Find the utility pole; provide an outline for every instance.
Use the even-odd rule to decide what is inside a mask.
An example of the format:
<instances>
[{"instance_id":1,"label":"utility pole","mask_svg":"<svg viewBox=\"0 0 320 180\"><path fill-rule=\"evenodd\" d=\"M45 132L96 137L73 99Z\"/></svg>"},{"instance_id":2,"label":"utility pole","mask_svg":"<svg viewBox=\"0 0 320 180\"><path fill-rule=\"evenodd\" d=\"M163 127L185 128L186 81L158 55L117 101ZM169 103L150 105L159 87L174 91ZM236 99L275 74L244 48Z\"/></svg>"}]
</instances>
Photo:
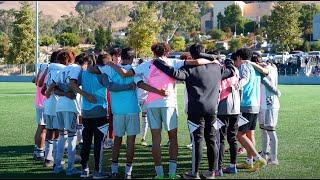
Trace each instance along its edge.
<instances>
[{"instance_id":1,"label":"utility pole","mask_svg":"<svg viewBox=\"0 0 320 180\"><path fill-rule=\"evenodd\" d=\"M38 36L39 30L38 26L39 28L39 21L38 23L39 15L39 10L38 1L36 1L36 51L35 55L36 59L35 70L36 74L38 73L38 69L37 66L39 62L39 41Z\"/></svg>"}]
</instances>

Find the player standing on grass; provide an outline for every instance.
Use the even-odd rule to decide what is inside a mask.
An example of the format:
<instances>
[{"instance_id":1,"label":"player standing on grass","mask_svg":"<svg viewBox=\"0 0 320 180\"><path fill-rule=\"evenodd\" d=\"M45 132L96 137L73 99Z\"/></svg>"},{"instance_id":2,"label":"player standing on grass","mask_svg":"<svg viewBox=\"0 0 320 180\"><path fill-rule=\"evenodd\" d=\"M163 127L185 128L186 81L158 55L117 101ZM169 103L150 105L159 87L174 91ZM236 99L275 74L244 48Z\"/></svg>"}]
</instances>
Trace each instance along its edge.
<instances>
[{"instance_id":1,"label":"player standing on grass","mask_svg":"<svg viewBox=\"0 0 320 180\"><path fill-rule=\"evenodd\" d=\"M56 161L57 146L59 135L58 128L58 124L56 116L56 109L55 109L58 96L53 92L51 92L47 98L47 99L44 104L45 106L45 111L44 111L46 123L47 132L46 137L46 151L45 156L44 167L52 167ZM66 59L61 59L57 60L57 56L60 51L56 51L52 53L49 66L47 70L46 77L46 81L44 86L47 88L50 86L53 81L53 80L61 70L67 66L64 65L67 65Z\"/></svg>"},{"instance_id":2,"label":"player standing on grass","mask_svg":"<svg viewBox=\"0 0 320 180\"><path fill-rule=\"evenodd\" d=\"M262 145L262 150L261 155L264 159L268 160L268 164L274 165L278 165L277 151L278 149L278 142L277 135L275 129L277 124L279 108L280 108L279 98L281 95L280 91L277 89L278 83L278 73L277 68L274 64L267 62L259 62L262 58L258 56L253 56L252 60L246 62L250 64L263 75L261 90L261 107L259 115L259 123L261 131ZM271 149L271 155L269 158L270 153L268 151L270 145Z\"/></svg>"},{"instance_id":3,"label":"player standing on grass","mask_svg":"<svg viewBox=\"0 0 320 180\"><path fill-rule=\"evenodd\" d=\"M35 146L33 154L33 158L36 160L43 160L44 158L45 153L44 149L45 145L45 138L46 134L44 114L44 106L43 104L45 100L45 96L41 94L41 90L43 86L43 84L39 84L40 79L43 74L45 74L45 70L47 66L47 64L40 64L36 78L35 77L34 82L36 86L35 102L36 118L35 118L37 125L37 129L34 138Z\"/></svg>"},{"instance_id":4,"label":"player standing on grass","mask_svg":"<svg viewBox=\"0 0 320 180\"><path fill-rule=\"evenodd\" d=\"M77 138L76 134L77 116L80 112L79 105L76 99L71 99L65 96L61 96L58 101L56 107L57 116L58 120L59 130L61 137L64 133L64 129L68 134L68 165L66 173L67 176L75 174L80 174L81 172L74 168L76 149ZM54 80L53 86L48 87L51 88L56 85L60 88L67 92L72 91L80 94L90 102L95 103L95 98L91 95L84 92L80 89L77 83L80 74L82 69L86 69L88 63L88 59L83 59L80 55L76 57L76 64L74 63L75 61L73 53L69 51L65 51L64 53L57 56L66 56L68 59L69 65L62 71L59 74ZM64 147L64 139L60 138L58 144L57 162L54 168L54 173L56 174L60 173L63 169L61 163L63 157Z\"/></svg>"},{"instance_id":5,"label":"player standing on grass","mask_svg":"<svg viewBox=\"0 0 320 180\"><path fill-rule=\"evenodd\" d=\"M250 60L252 56L252 51L247 48L242 48L236 51L236 57L237 59L235 65L240 68L240 80L241 98L240 109L242 113L242 116L246 118L249 122L244 125L239 127L237 138L241 145L246 149L247 153L247 158L246 162L237 166L237 168L242 169L248 169L251 171L255 171L262 167L266 165L266 161L259 155L255 148L254 141L254 132L260 108L260 80L261 80L259 72L254 69L252 65L245 63L244 64L245 60ZM253 159L256 161L253 164Z\"/></svg>"}]
</instances>

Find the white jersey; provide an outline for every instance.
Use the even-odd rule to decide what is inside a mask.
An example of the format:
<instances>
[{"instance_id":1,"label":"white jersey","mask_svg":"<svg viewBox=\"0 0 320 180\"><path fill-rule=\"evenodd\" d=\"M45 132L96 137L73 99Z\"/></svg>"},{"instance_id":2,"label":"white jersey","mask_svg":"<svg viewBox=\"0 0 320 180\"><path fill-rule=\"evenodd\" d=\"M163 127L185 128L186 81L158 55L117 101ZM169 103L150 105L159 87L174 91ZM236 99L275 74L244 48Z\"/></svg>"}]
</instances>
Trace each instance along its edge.
<instances>
[{"instance_id":1,"label":"white jersey","mask_svg":"<svg viewBox=\"0 0 320 180\"><path fill-rule=\"evenodd\" d=\"M79 65L75 64L70 64L72 65L68 65L63 71L60 71L60 72L56 78L54 80L59 87L60 87L59 83L60 84L67 88L69 83L70 83L70 80L78 80L81 71L81 67ZM73 112L79 114L80 114L81 110L80 106L78 103L77 99L69 99L68 97L62 96L58 99L56 106L56 112ZM63 89L63 91L67 91L69 89Z\"/></svg>"},{"instance_id":2,"label":"white jersey","mask_svg":"<svg viewBox=\"0 0 320 180\"><path fill-rule=\"evenodd\" d=\"M48 69L46 77L46 81L45 81L47 88L52 84L53 80L59 73L59 72L63 70L66 66L62 64L52 63L51 63L48 68ZM44 114L54 116L56 116L56 103L59 97L60 96L55 95L54 92L52 92L49 98L45 100L44 105Z\"/></svg>"},{"instance_id":3,"label":"white jersey","mask_svg":"<svg viewBox=\"0 0 320 180\"><path fill-rule=\"evenodd\" d=\"M279 99L278 96L273 93L264 86L266 85L262 85L261 90L261 108L262 110L273 109L279 109L280 107ZM266 67L269 71L268 77L267 75L266 77L271 83L274 87L278 88L278 72L276 67L271 65L267 65Z\"/></svg>"}]
</instances>

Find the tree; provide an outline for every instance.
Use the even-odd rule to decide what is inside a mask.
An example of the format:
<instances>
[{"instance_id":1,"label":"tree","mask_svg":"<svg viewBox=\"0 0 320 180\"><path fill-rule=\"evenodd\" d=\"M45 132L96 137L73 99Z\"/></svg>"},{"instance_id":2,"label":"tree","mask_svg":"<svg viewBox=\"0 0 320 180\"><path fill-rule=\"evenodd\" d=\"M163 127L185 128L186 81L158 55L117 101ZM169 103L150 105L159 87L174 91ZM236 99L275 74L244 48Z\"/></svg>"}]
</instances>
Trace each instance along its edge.
<instances>
[{"instance_id":1,"label":"tree","mask_svg":"<svg viewBox=\"0 0 320 180\"><path fill-rule=\"evenodd\" d=\"M45 36L41 38L40 41L40 45L43 46L49 46L57 43L56 39L53 37L47 36Z\"/></svg>"},{"instance_id":2,"label":"tree","mask_svg":"<svg viewBox=\"0 0 320 180\"><path fill-rule=\"evenodd\" d=\"M95 42L96 40L95 49L99 51L105 50L104 49L108 46L109 46L112 40L111 34L111 30L109 29L105 30L102 26L98 26L100 27L95 31Z\"/></svg>"},{"instance_id":3,"label":"tree","mask_svg":"<svg viewBox=\"0 0 320 180\"><path fill-rule=\"evenodd\" d=\"M209 35L213 38L211 39L219 40L221 41L226 40L227 36L227 35L224 31L217 29L213 29L213 30L209 32Z\"/></svg>"},{"instance_id":4,"label":"tree","mask_svg":"<svg viewBox=\"0 0 320 180\"><path fill-rule=\"evenodd\" d=\"M304 39L309 41L311 39L312 33L312 25L313 17L316 13L320 12L320 11L314 3L310 4L304 4L302 5L300 10L299 25L302 30L304 37Z\"/></svg>"},{"instance_id":5,"label":"tree","mask_svg":"<svg viewBox=\"0 0 320 180\"><path fill-rule=\"evenodd\" d=\"M0 32L0 58L4 58L7 57L9 49L10 41L9 42L9 37L5 34Z\"/></svg>"},{"instance_id":6,"label":"tree","mask_svg":"<svg viewBox=\"0 0 320 180\"><path fill-rule=\"evenodd\" d=\"M53 16L45 15L41 12L43 11L40 11L39 16L39 34L42 36L53 36L54 34L53 28L54 26L54 21L52 17Z\"/></svg>"},{"instance_id":7,"label":"tree","mask_svg":"<svg viewBox=\"0 0 320 180\"><path fill-rule=\"evenodd\" d=\"M9 64L10 63L16 63L20 64L29 63L34 63L35 61L35 52L34 54L35 46L35 41L34 24L35 26L34 19L34 13L33 13L31 4L27 1L22 1L20 10L16 13L15 14L15 19L16 19L13 24L13 35L11 39L12 46L11 46L9 50L9 54L7 59Z\"/></svg>"},{"instance_id":8,"label":"tree","mask_svg":"<svg viewBox=\"0 0 320 180\"><path fill-rule=\"evenodd\" d=\"M185 41L183 37L181 36L174 36L171 41L170 46L171 44L171 49L175 51L183 51L185 48Z\"/></svg>"},{"instance_id":9,"label":"tree","mask_svg":"<svg viewBox=\"0 0 320 180\"><path fill-rule=\"evenodd\" d=\"M200 16L202 16L209 12L211 9L212 11L213 5L210 1L197 1L198 5L198 6L200 9Z\"/></svg>"},{"instance_id":10,"label":"tree","mask_svg":"<svg viewBox=\"0 0 320 180\"><path fill-rule=\"evenodd\" d=\"M311 50L314 51L319 51L320 49L320 40L317 41L313 44L311 46Z\"/></svg>"},{"instance_id":11,"label":"tree","mask_svg":"<svg viewBox=\"0 0 320 180\"><path fill-rule=\"evenodd\" d=\"M236 50L237 50L243 46L243 44L240 38L232 38L229 42L229 50L232 52L236 52Z\"/></svg>"},{"instance_id":12,"label":"tree","mask_svg":"<svg viewBox=\"0 0 320 180\"><path fill-rule=\"evenodd\" d=\"M6 10L1 9L0 12L0 32L3 32L8 35L9 38L11 39L13 35L13 24L15 20L15 15L16 11L14 9Z\"/></svg>"},{"instance_id":13,"label":"tree","mask_svg":"<svg viewBox=\"0 0 320 180\"><path fill-rule=\"evenodd\" d=\"M191 32L200 28L200 20L199 22L200 15L198 11L197 10L197 4L193 1L163 1L165 2L157 3L155 8L158 9L158 21L161 25L160 36L160 40L168 43L173 37L176 32L179 31L184 31Z\"/></svg>"},{"instance_id":14,"label":"tree","mask_svg":"<svg viewBox=\"0 0 320 180\"><path fill-rule=\"evenodd\" d=\"M152 55L151 49L150 48L152 44L156 41L156 37L159 31L159 23L155 14L156 10L155 10L154 6L148 7L147 4L142 2L137 6L130 13L132 18L129 23L128 28L128 35L127 42L130 47L134 48L138 56L147 56Z\"/></svg>"},{"instance_id":15,"label":"tree","mask_svg":"<svg viewBox=\"0 0 320 180\"><path fill-rule=\"evenodd\" d=\"M276 50L283 52L284 51L289 51L295 48L295 43L299 40L301 32L299 26L299 24L298 19L300 15L297 3L294 2L284 1L281 2L279 1L274 8L274 10L272 10L271 15L268 21L268 26L267 30L268 40L275 46Z\"/></svg>"},{"instance_id":16,"label":"tree","mask_svg":"<svg viewBox=\"0 0 320 180\"><path fill-rule=\"evenodd\" d=\"M220 21L220 28L223 29L227 27L231 28L232 32L235 32L235 28L237 28L237 31L241 31L243 30L245 21L243 17L242 16L242 12L240 6L236 4L233 4L225 8L223 16L220 12L217 17L219 23Z\"/></svg>"},{"instance_id":17,"label":"tree","mask_svg":"<svg viewBox=\"0 0 320 180\"><path fill-rule=\"evenodd\" d=\"M79 45L80 43L80 37L74 33L71 33L65 32L57 36L57 39L60 45L63 46L69 46L74 47Z\"/></svg>"}]
</instances>

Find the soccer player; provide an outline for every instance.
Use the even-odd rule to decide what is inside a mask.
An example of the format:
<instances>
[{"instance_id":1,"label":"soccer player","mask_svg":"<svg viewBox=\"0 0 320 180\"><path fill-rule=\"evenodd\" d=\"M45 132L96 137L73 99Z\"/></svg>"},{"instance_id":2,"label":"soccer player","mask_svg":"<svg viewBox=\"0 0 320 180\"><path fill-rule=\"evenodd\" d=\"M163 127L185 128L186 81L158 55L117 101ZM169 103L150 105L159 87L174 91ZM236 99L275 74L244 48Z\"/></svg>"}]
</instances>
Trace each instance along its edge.
<instances>
[{"instance_id":1,"label":"soccer player","mask_svg":"<svg viewBox=\"0 0 320 180\"><path fill-rule=\"evenodd\" d=\"M139 104L141 108L142 123L141 132L141 145L143 146L147 146L146 138L148 127L147 111L146 106L146 101L148 94L149 93L145 90L140 88L137 88L137 93ZM141 58L138 62L138 65L143 64L141 63L146 62L142 59ZM145 82L145 79L144 80Z\"/></svg>"},{"instance_id":2,"label":"soccer player","mask_svg":"<svg viewBox=\"0 0 320 180\"><path fill-rule=\"evenodd\" d=\"M107 141L105 141L104 147L105 149L109 149L112 148L113 144L114 135L113 128L113 116L112 109L110 101L110 92L111 91L107 90L107 100L109 105L108 108L108 115L109 127L109 131ZM116 64L120 64L121 62L121 49L119 48L112 48L111 47L110 54L112 57L112 62L114 62Z\"/></svg>"},{"instance_id":3,"label":"soccer player","mask_svg":"<svg viewBox=\"0 0 320 180\"><path fill-rule=\"evenodd\" d=\"M79 105L76 99L72 99L64 96L61 96L58 100L56 106L56 110L57 116L60 135L63 136L65 130L68 134L68 166L66 171L66 175L69 176L75 174L79 174L82 172L74 168L76 149L77 138L76 134L77 116L80 112ZM87 59L81 58L81 55L76 57L76 64L75 61L74 54L70 51L66 51L59 53L58 58L59 60L59 56L68 60L69 64L63 71L61 71L57 77L49 88L50 90L57 85L61 89L65 92L73 91L80 94L90 102L95 103L96 101L95 97L81 90L78 85L77 82L80 73L82 69L86 69L88 63ZM60 138L58 142L57 158L57 162L54 168L54 173L57 174L63 171L61 164L64 152L64 139Z\"/></svg>"},{"instance_id":4,"label":"soccer player","mask_svg":"<svg viewBox=\"0 0 320 180\"><path fill-rule=\"evenodd\" d=\"M238 69L235 67L233 67L234 71L234 76L228 78L221 81L220 94L220 100L218 110L218 118L226 125L221 127L219 131L220 137L220 142L218 164L218 171L216 172L216 176L223 176L223 173L230 173L234 174L237 173L236 163L237 161L237 141L236 137L238 129L238 120L240 112L240 96L239 81L240 77ZM224 158L225 148L224 142L226 137L230 148L230 165L226 169L222 169L223 162ZM236 61L235 52L231 56L232 65Z\"/></svg>"},{"instance_id":5,"label":"soccer player","mask_svg":"<svg viewBox=\"0 0 320 180\"><path fill-rule=\"evenodd\" d=\"M193 148L192 157L192 171L184 173L184 178L189 179L200 178L199 173L199 168L202 157L202 141L204 136L206 140L209 169L202 174L206 178L215 178L215 160L218 154L215 144L216 138L215 140L216 132L215 127L213 126L216 121L218 106L220 84L222 79L230 76L233 74L230 65L228 71L224 71L217 61L216 64L211 64L199 66L185 66L177 70L167 65L165 61L158 59L152 63L159 69L171 77L187 82L186 84L188 95L188 124L190 133L192 137ZM199 59L201 54L204 50L203 46L198 44L193 44L189 50L193 59Z\"/></svg>"},{"instance_id":6,"label":"soccer player","mask_svg":"<svg viewBox=\"0 0 320 180\"><path fill-rule=\"evenodd\" d=\"M132 174L132 166L134 154L134 149L135 139L136 135L140 133L140 127L139 114L140 110L138 102L137 95L135 90L129 90L131 91L113 92L111 90L111 103L113 115L113 121L115 137L112 156L112 166L111 164L112 177L114 178L118 176L118 161L121 143L122 143L122 137L127 133L127 157L125 171L125 178L131 178ZM98 67L100 72L108 75L112 82L120 84L125 84L134 82L133 77L124 78L112 68L109 66L102 67ZM127 70L132 69L131 63L132 64L135 53L131 48L124 48L121 53L121 57L122 63L114 66L118 66ZM162 94L162 91L158 90L159 94Z\"/></svg>"},{"instance_id":7,"label":"soccer player","mask_svg":"<svg viewBox=\"0 0 320 180\"><path fill-rule=\"evenodd\" d=\"M45 144L46 149L44 165L44 167L52 167L54 164L56 158L57 148L57 144L59 136L58 127L55 108L58 97L55 93L52 92L47 98L47 99L44 104L45 106L44 116L46 121L47 134L46 135L46 146ZM56 51L51 54L50 63L47 72L45 85L44 86L48 88L51 85L52 81L62 69L66 67L67 62L62 59L57 60L57 56L60 51Z\"/></svg>"},{"instance_id":8,"label":"soccer player","mask_svg":"<svg viewBox=\"0 0 320 180\"><path fill-rule=\"evenodd\" d=\"M47 64L40 64L37 75L34 81L36 86L35 104L36 116L35 121L36 119L37 129L34 137L35 145L35 146L33 154L33 158L36 160L44 160L45 150L44 152L45 140L46 132L45 125L44 114L43 116L44 110L44 106L43 104L45 100L45 96L41 94L41 90L43 86L43 84L39 84L40 78L44 73L45 75L45 70L47 66Z\"/></svg>"},{"instance_id":9,"label":"soccer player","mask_svg":"<svg viewBox=\"0 0 320 180\"><path fill-rule=\"evenodd\" d=\"M255 148L254 133L259 112L260 108L260 85L261 77L259 72L255 70L251 64L245 63L244 64L245 60L250 60L252 56L252 51L247 48L242 48L236 51L236 59L235 63L236 67L239 67L240 75L240 82L241 96L240 109L242 116L246 118L249 122L244 125L239 127L237 135L237 138L241 145L246 149L247 153L247 158L246 162L237 166L237 168L241 169L245 168L251 171L255 171L266 165L267 162L259 155ZM256 161L253 164L253 159Z\"/></svg>"},{"instance_id":10,"label":"soccer player","mask_svg":"<svg viewBox=\"0 0 320 180\"><path fill-rule=\"evenodd\" d=\"M259 61L252 60L248 61L253 67L264 75L261 88L261 107L259 115L259 123L261 131L262 145L262 150L261 155L264 159L268 160L268 164L275 165L279 164L277 156L278 148L278 141L276 131L275 131L278 119L278 114L280 107L279 98L281 95L280 91L277 89L278 81L278 74L277 67L273 64L269 62L265 62L259 63ZM271 151L271 155L269 159L267 158L270 154L268 151L270 145ZM255 55L252 59L262 59L256 56Z\"/></svg>"}]
</instances>

